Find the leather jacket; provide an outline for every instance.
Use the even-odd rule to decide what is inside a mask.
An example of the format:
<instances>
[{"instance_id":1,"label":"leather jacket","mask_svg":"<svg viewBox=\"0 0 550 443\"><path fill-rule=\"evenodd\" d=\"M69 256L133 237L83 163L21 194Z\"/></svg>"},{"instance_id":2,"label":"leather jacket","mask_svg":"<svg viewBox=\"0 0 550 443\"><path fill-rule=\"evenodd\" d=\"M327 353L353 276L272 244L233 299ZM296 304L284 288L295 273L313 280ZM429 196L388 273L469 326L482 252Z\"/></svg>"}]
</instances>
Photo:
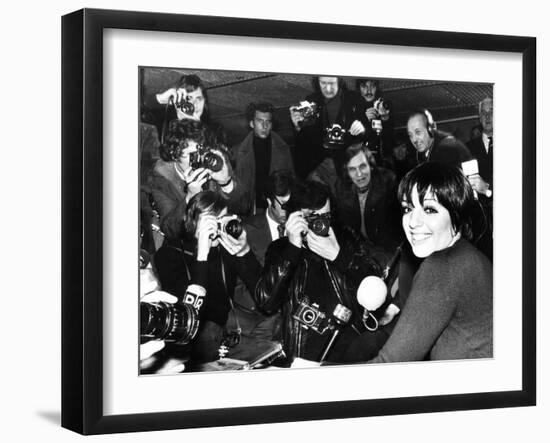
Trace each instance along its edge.
<instances>
[{"instance_id":1,"label":"leather jacket","mask_svg":"<svg viewBox=\"0 0 550 443\"><path fill-rule=\"evenodd\" d=\"M365 331L362 321L363 309L357 302L356 291L363 278L369 275L381 275L380 265L371 257L360 237L348 228L335 233L341 250L335 260L331 262L322 258L305 248L300 249L290 243L288 238L282 238L272 243L267 251L264 269L256 287L254 297L258 308L269 315L281 308L283 319L282 333L285 353L290 361L295 357L303 355L304 347L302 341L303 327L292 315L301 301L307 297L304 290L308 276L308 270L313 260L322 260L324 269L333 287L328 290L340 300L336 301L352 311L351 319L345 328L353 328L357 334Z\"/></svg>"}]
</instances>

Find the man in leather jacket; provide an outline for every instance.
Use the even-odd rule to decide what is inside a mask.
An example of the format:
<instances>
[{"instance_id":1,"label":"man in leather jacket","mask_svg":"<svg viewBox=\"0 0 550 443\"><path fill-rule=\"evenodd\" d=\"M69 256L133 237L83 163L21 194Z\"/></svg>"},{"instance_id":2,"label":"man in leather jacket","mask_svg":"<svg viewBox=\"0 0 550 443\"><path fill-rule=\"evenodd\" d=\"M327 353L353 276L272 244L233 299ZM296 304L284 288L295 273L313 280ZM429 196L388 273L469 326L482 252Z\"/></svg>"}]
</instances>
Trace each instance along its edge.
<instances>
[{"instance_id":1,"label":"man in leather jacket","mask_svg":"<svg viewBox=\"0 0 550 443\"><path fill-rule=\"evenodd\" d=\"M282 330L284 350L290 364L296 357L319 362L335 330L329 326L338 326L333 317L334 309L342 305L350 311L351 317L341 327L340 332L325 361L338 363L351 342L361 333L365 331L362 321L363 310L358 303L356 297L357 288L364 277L371 275L380 275L380 266L368 253L362 240L351 229L334 226L330 220L330 204L328 188L324 184L314 181L307 181L294 189L286 208L290 214L286 223L287 237L279 239L271 244L266 254L265 265L254 295L258 308L267 313L273 313L281 308L283 316Z\"/></svg>"}]
</instances>

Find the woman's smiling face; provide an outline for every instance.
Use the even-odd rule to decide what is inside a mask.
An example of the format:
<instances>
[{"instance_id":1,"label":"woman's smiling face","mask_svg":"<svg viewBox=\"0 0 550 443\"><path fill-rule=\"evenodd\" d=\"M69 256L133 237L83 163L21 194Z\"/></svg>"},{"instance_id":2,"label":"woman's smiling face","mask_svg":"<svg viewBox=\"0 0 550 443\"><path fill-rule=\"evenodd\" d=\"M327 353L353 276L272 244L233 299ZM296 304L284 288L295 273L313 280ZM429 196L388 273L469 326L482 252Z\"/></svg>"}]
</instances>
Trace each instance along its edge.
<instances>
[{"instance_id":1,"label":"woman's smiling face","mask_svg":"<svg viewBox=\"0 0 550 443\"><path fill-rule=\"evenodd\" d=\"M412 191L411 197L412 201L402 200L403 213L402 222L403 229L415 255L420 258L425 258L437 251L443 250L452 245L457 238L448 210L438 202L436 197L430 189L427 190L423 202L420 202L417 187L415 186Z\"/></svg>"}]
</instances>

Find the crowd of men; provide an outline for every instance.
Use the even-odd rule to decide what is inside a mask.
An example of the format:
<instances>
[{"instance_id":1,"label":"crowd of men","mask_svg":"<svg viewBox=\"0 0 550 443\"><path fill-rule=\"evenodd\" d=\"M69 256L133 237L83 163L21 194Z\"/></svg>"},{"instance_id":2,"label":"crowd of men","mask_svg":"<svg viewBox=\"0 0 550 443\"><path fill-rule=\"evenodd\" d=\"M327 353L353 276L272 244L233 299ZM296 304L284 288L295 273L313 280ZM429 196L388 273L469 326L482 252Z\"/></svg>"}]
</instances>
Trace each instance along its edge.
<instances>
[{"instance_id":1,"label":"crowd of men","mask_svg":"<svg viewBox=\"0 0 550 443\"><path fill-rule=\"evenodd\" d=\"M154 126L141 123L141 221L142 275L157 282L143 290L141 368L143 372L198 370L205 363L226 357L249 362L269 353L273 343L282 343L282 351L272 355L271 364L287 366L298 360L337 363L364 362L373 357L391 332L393 318L399 311L398 297L389 289L377 306L367 308L356 295L363 280L370 275L385 278L403 241L400 206L396 196L398 181L409 170L421 162L438 162L460 166L475 158L478 165L467 175L480 200L478 248L492 259L492 99L486 98L478 105L481 134L466 145L453 136L438 129L431 112L422 108L408 115L407 132L414 152L394 143L394 127L391 103L383 99L377 79L358 79L355 92L346 88L342 78L325 76L313 77L314 91L299 104L289 107L289 118L294 129L294 142L291 147L273 129L274 107L263 101L250 103L244 112L250 131L239 144L229 147L223 128L209 119L207 90L196 75L187 75L175 86L157 94L155 100L166 108L159 132ZM369 310L373 311L377 327L369 327ZM186 311L176 308L185 303Z\"/></svg>"}]
</instances>

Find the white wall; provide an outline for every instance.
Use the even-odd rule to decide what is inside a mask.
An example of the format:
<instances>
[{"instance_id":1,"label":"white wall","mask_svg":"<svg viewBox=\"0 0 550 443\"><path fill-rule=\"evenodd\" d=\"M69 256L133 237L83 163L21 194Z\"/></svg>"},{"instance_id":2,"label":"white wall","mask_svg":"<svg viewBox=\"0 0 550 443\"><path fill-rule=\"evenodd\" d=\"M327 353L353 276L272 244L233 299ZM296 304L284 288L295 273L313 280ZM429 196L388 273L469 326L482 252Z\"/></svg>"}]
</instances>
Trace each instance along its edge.
<instances>
[{"instance_id":1,"label":"white wall","mask_svg":"<svg viewBox=\"0 0 550 443\"><path fill-rule=\"evenodd\" d=\"M550 166L542 151L543 122L550 118L548 111L543 115L542 103L549 104L548 94L544 94L542 79L549 71L549 44L550 36L542 3L529 0L507 4L472 1L455 2L456 6L449 6L437 1L413 2L402 0L375 3L344 0L320 5L315 9L295 0L282 0L267 2L222 1L182 2L124 0L75 2L57 0L53 2L8 2L3 5L1 34L2 60L1 78L3 106L0 110L2 125L2 154L4 165L0 186L3 191L2 238L3 255L1 281L8 284L2 291L3 304L1 325L3 333L0 403L2 408L0 434L2 441L76 441L84 438L59 427L60 405L60 68L60 15L85 6L89 7L295 20L533 36L538 37L538 127L539 225L550 221L546 200L539 196L548 191L548 179L541 176ZM93 441L146 441L173 440L206 442L221 438L226 441L295 441L310 434L308 441L328 442L348 438L365 440L447 442L482 441L542 441L549 435L548 426L550 391L546 375L549 371L548 324L542 322L550 305L540 294L548 293L549 281L542 282L541 273L549 266L548 254L539 251L539 326L538 407L358 419L135 434L97 437ZM539 232L539 245L548 245L548 234Z\"/></svg>"}]
</instances>

